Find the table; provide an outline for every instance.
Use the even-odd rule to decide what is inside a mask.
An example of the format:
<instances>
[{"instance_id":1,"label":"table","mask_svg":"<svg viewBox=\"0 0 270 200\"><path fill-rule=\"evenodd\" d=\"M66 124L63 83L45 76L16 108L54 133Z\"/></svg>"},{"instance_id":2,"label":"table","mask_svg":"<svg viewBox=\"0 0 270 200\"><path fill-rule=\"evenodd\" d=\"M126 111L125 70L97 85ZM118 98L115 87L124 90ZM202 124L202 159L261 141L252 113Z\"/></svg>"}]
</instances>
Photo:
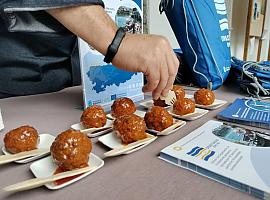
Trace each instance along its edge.
<instances>
[{"instance_id":1,"label":"table","mask_svg":"<svg viewBox=\"0 0 270 200\"><path fill-rule=\"evenodd\" d=\"M168 200L179 199L188 200L197 199L210 200L225 199L244 200L255 199L253 197L214 181L184 169L169 164L157 158L161 149L178 140L211 119L214 119L220 109L210 112L202 118L192 122L190 122L176 133L168 136L161 137L148 146L132 154L110 158L106 158L104 167L87 177L74 184L60 190L54 191L50 191L45 187L41 187L33 190L15 194L8 194L0 191L0 200L15 200L19 199L58 200L80 199L103 200L107 199L120 200L131 200L135 199L146 200ZM82 89L80 86L67 89L54 93L31 96L10 98L0 100L0 104L5 125L5 129L0 134L0 141L2 146L4 133L19 126L27 124L31 125L38 129L40 133L49 133L56 136L60 132L69 128L71 124L77 123L80 118L82 102ZM31 163L25 164L18 164L13 163L0 166L0 188L21 181L32 178L34 178L29 169ZM231 103L235 98L239 97L239 92L233 88L224 86L216 92L217 98L226 100ZM94 147L92 152L101 157L108 149L97 141L97 137L92 140Z\"/></svg>"}]
</instances>

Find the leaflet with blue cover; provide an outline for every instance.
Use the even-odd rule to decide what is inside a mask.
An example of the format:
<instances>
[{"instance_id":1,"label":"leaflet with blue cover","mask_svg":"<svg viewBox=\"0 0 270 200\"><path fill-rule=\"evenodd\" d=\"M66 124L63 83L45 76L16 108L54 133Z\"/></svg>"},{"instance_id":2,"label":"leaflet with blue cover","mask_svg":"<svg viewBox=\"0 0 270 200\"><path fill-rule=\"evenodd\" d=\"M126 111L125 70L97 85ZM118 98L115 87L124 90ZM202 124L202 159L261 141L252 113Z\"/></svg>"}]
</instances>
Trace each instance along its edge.
<instances>
[{"instance_id":1,"label":"leaflet with blue cover","mask_svg":"<svg viewBox=\"0 0 270 200\"><path fill-rule=\"evenodd\" d=\"M236 99L233 103L222 111L217 115L218 119L229 121L236 123L239 123L252 126L263 128L270 129L270 102L266 102L260 101L253 99Z\"/></svg>"}]
</instances>

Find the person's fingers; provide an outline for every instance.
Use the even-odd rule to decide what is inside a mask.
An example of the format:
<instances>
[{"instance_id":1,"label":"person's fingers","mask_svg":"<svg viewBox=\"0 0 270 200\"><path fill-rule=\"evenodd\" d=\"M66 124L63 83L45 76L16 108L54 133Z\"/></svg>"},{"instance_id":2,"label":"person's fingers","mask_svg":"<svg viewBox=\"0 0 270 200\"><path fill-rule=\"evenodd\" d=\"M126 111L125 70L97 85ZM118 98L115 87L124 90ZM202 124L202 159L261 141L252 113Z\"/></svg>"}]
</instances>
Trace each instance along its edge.
<instances>
[{"instance_id":1,"label":"person's fingers","mask_svg":"<svg viewBox=\"0 0 270 200\"><path fill-rule=\"evenodd\" d=\"M169 78L166 86L162 92L161 95L166 97L168 94L170 89L171 90L172 90L175 79L175 76L169 76Z\"/></svg>"},{"instance_id":2,"label":"person's fingers","mask_svg":"<svg viewBox=\"0 0 270 200\"><path fill-rule=\"evenodd\" d=\"M159 84L159 80L152 80L148 78L147 80L147 84L143 86L143 89L142 89L144 93L153 91L158 85Z\"/></svg>"},{"instance_id":3,"label":"person's fingers","mask_svg":"<svg viewBox=\"0 0 270 200\"><path fill-rule=\"evenodd\" d=\"M160 80L157 87L156 88L153 92L153 94L152 94L154 99L158 99L161 95L162 91L163 91L167 84L168 78L169 78L168 71L167 63L166 62L162 62L159 68L160 72Z\"/></svg>"},{"instance_id":4,"label":"person's fingers","mask_svg":"<svg viewBox=\"0 0 270 200\"><path fill-rule=\"evenodd\" d=\"M146 73L145 73L147 81L147 83L143 88L143 92L150 92L152 91L158 86L160 77L159 71L158 70L155 74L155 70L154 70L150 68L149 67Z\"/></svg>"},{"instance_id":5,"label":"person's fingers","mask_svg":"<svg viewBox=\"0 0 270 200\"><path fill-rule=\"evenodd\" d=\"M173 58L176 68L177 73L176 71L177 74L178 70L178 69L180 65L180 62L175 54L174 55L174 60ZM173 53L174 53L174 52L173 51Z\"/></svg>"},{"instance_id":6,"label":"person's fingers","mask_svg":"<svg viewBox=\"0 0 270 200\"><path fill-rule=\"evenodd\" d=\"M174 87L173 86L175 79L176 76L178 71L178 65L176 61L175 63L174 56L169 55L171 56L167 56L168 70L169 77L167 83L166 87L164 89L161 94L163 95L161 96L167 96L169 91L170 90Z\"/></svg>"},{"instance_id":7,"label":"person's fingers","mask_svg":"<svg viewBox=\"0 0 270 200\"><path fill-rule=\"evenodd\" d=\"M174 62L170 56L167 56L168 70L168 75L169 75L167 83L161 94L163 96L167 96L169 91L170 90L172 89L175 78L175 74L176 75Z\"/></svg>"}]
</instances>

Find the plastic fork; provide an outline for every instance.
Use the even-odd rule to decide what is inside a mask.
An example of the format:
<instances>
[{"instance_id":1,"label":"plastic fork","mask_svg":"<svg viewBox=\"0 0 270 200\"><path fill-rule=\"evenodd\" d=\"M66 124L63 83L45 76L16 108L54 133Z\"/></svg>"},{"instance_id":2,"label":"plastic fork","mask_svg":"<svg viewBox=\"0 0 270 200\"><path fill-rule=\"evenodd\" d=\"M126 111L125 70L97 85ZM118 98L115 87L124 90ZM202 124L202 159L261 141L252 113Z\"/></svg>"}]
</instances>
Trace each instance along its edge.
<instances>
[{"instance_id":1,"label":"plastic fork","mask_svg":"<svg viewBox=\"0 0 270 200\"><path fill-rule=\"evenodd\" d=\"M159 98L162 100L164 100L167 105L171 105L171 106L175 103L177 99L176 100L176 95L174 91L170 90L167 96L166 97L162 96Z\"/></svg>"}]
</instances>

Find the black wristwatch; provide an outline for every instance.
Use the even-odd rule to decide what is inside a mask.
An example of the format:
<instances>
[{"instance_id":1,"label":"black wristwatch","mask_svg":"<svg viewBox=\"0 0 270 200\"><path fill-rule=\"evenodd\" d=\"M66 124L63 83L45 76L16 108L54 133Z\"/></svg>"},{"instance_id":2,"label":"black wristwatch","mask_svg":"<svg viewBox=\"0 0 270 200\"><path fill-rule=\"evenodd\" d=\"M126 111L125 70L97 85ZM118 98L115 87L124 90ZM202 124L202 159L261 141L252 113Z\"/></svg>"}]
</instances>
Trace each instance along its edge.
<instances>
[{"instance_id":1,"label":"black wristwatch","mask_svg":"<svg viewBox=\"0 0 270 200\"><path fill-rule=\"evenodd\" d=\"M108 47L104 60L104 62L109 63L111 63L113 59L118 51L120 45L122 41L125 36L125 34L126 34L124 29L120 27L117 31L114 38L112 42Z\"/></svg>"}]
</instances>

